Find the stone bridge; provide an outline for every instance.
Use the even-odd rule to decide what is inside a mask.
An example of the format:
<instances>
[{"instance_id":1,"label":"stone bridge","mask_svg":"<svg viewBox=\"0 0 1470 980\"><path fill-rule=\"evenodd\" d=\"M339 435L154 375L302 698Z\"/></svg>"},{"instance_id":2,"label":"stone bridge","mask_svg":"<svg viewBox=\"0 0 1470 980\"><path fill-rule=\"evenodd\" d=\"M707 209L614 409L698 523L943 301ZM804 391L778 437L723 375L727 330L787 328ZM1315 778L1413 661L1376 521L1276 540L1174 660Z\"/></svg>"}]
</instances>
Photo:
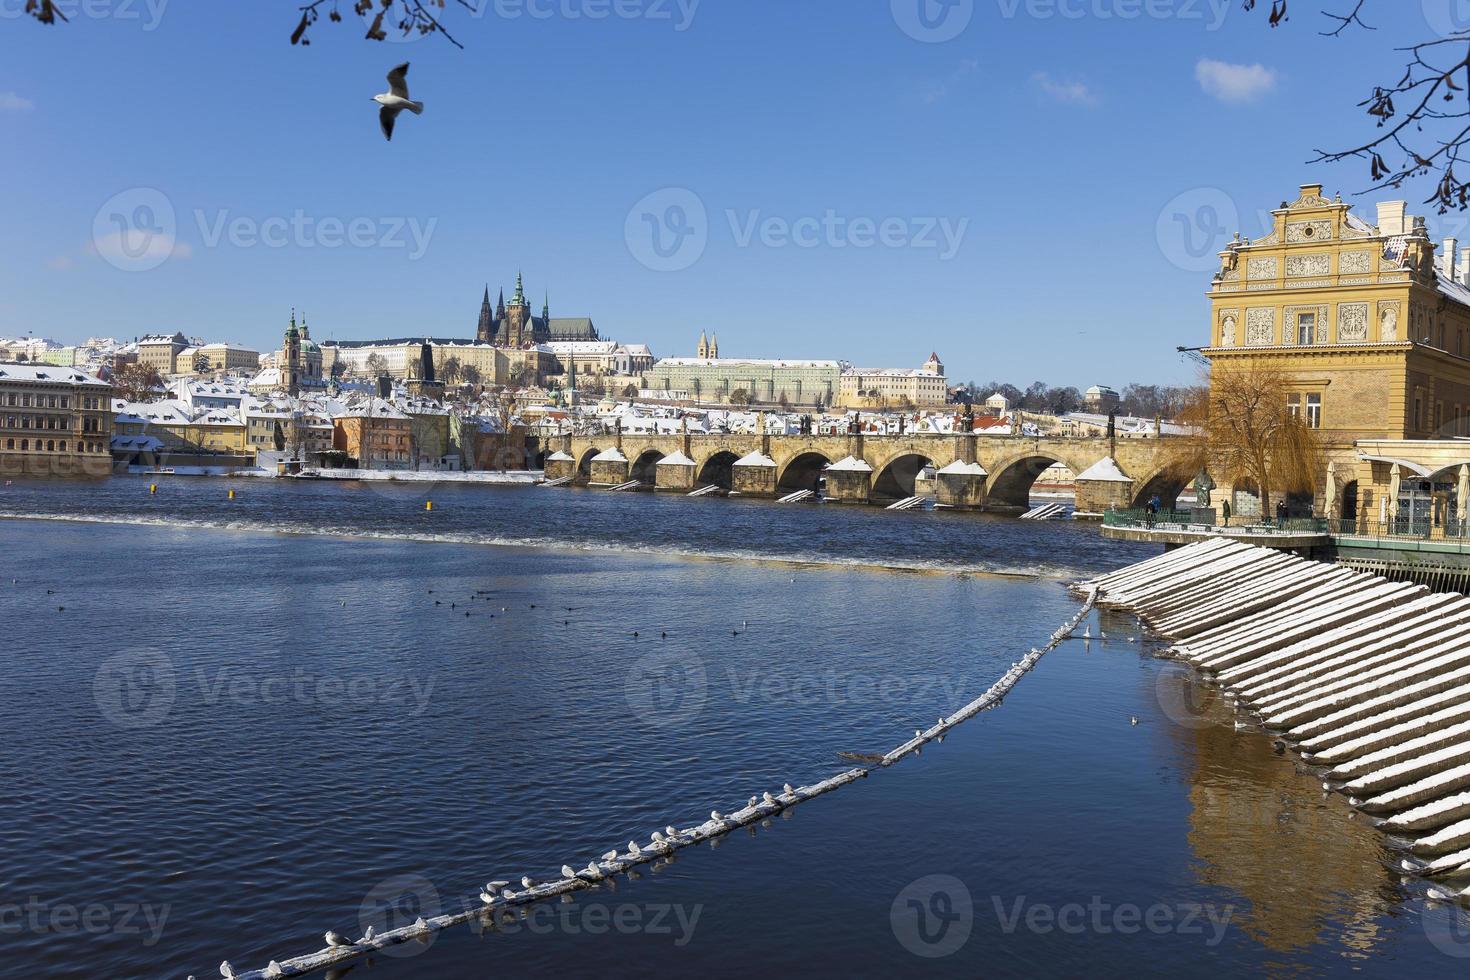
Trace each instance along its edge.
<instances>
[{"instance_id":1,"label":"stone bridge","mask_svg":"<svg viewBox=\"0 0 1470 980\"><path fill-rule=\"evenodd\" d=\"M1110 507L1140 506L1156 493L1169 506L1186 484L1169 470L1168 439L1059 438L1012 435L919 434L894 435L622 434L554 436L548 443L545 471L548 481L568 477L581 486L610 487L637 480L643 488L688 493L711 485L745 495L777 496L801 490L821 490L829 501L884 503L916 495L916 478L927 465L938 470L932 490L938 502L953 507L1011 512L1027 509L1032 483L1051 464L1063 463L1077 475L1077 510L1097 514Z\"/></svg>"}]
</instances>

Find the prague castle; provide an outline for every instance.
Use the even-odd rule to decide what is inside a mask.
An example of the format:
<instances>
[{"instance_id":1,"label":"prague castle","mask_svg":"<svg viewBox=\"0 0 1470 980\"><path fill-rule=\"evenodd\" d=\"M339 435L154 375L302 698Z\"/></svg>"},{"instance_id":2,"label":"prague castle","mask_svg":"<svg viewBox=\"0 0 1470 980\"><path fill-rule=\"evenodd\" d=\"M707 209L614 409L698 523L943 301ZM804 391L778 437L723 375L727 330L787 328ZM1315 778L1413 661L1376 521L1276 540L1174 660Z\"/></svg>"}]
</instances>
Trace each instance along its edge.
<instances>
[{"instance_id":1,"label":"prague castle","mask_svg":"<svg viewBox=\"0 0 1470 980\"><path fill-rule=\"evenodd\" d=\"M512 300L507 304L502 289L497 306L492 309L488 286L484 293L476 334L476 342L511 348L525 348L552 342L586 342L600 339L590 318L565 318L552 320L549 310L549 298L544 299L540 317L533 316L524 291L522 277L518 272Z\"/></svg>"}]
</instances>

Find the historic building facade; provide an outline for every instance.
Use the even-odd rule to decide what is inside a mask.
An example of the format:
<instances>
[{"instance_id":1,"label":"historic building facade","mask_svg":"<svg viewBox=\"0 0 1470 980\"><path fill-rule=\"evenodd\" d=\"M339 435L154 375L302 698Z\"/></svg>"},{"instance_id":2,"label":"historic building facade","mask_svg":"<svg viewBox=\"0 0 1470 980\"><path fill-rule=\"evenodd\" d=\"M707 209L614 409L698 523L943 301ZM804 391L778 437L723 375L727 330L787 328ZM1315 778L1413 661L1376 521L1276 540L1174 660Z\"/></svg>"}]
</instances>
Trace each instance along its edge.
<instances>
[{"instance_id":1,"label":"historic building facade","mask_svg":"<svg viewBox=\"0 0 1470 980\"><path fill-rule=\"evenodd\" d=\"M943 406L948 401L948 388L944 368L936 353L931 353L929 360L919 369L873 369L845 368L841 374L838 406L844 408L905 408L931 408Z\"/></svg>"},{"instance_id":2,"label":"historic building facade","mask_svg":"<svg viewBox=\"0 0 1470 980\"><path fill-rule=\"evenodd\" d=\"M1289 408L1318 430L1337 473L1336 482L1353 494L1350 500L1340 494L1318 506L1341 515L1357 507L1357 481L1386 481L1387 462L1362 459L1353 445L1359 440L1424 439L1470 433L1470 250L1448 239L1437 258L1422 217L1407 216L1404 201L1378 203L1375 225L1363 220L1338 199L1324 198L1321 185L1303 185L1297 198L1273 211L1274 225L1269 235L1254 241L1237 237L1220 254L1222 267L1210 286L1211 338L1206 351L1216 373L1254 361L1278 369L1289 379Z\"/></svg>"},{"instance_id":3,"label":"historic building facade","mask_svg":"<svg viewBox=\"0 0 1470 980\"><path fill-rule=\"evenodd\" d=\"M105 475L111 471L110 443L113 425L110 384L74 369L44 365L0 363L0 471L7 475Z\"/></svg>"}]
</instances>

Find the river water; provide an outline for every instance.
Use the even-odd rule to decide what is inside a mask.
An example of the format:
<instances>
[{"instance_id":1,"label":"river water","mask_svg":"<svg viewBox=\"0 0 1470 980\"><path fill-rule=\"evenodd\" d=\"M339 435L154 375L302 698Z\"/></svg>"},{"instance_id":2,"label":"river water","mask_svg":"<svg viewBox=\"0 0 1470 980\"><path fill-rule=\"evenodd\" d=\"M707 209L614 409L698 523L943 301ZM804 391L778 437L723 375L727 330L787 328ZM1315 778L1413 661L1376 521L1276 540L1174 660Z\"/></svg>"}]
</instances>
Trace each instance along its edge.
<instances>
[{"instance_id":1,"label":"river water","mask_svg":"<svg viewBox=\"0 0 1470 980\"><path fill-rule=\"evenodd\" d=\"M318 948L328 927L353 935L461 907L488 878L546 877L671 824L686 826L755 794L847 769L838 752L883 752L972 698L1078 608L1065 582L1149 556L1150 549L1101 542L1094 525L860 508L557 490L245 480L116 478L102 483L18 482L0 492L0 616L5 629L4 739L0 741L0 977L214 977L223 958L242 970ZM1394 976L1462 971L1470 946L1464 923L1392 874L1392 850L1263 736L1233 730L1227 714L1127 618L1101 613L1088 626L1108 640L1064 643L1004 703L920 755L749 832L492 930L461 928L373 959L371 975L395 978L553 972L856 975L1175 976L1189 972Z\"/></svg>"}]
</instances>

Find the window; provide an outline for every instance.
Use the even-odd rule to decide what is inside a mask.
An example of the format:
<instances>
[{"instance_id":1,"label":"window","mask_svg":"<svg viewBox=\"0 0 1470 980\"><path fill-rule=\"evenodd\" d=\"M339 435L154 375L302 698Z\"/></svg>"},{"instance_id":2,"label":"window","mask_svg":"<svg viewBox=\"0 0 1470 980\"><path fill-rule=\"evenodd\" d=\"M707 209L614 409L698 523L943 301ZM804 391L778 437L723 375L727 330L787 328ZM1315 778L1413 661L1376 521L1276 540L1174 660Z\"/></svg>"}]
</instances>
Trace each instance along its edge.
<instances>
[{"instance_id":1,"label":"window","mask_svg":"<svg viewBox=\"0 0 1470 980\"><path fill-rule=\"evenodd\" d=\"M1423 429L1423 416L1422 393L1416 390L1414 397L1413 410L1413 426L1414 430L1419 431Z\"/></svg>"},{"instance_id":2,"label":"window","mask_svg":"<svg viewBox=\"0 0 1470 980\"><path fill-rule=\"evenodd\" d=\"M1310 345L1314 343L1315 329L1315 313L1299 313L1297 319L1297 342L1301 345Z\"/></svg>"},{"instance_id":3,"label":"window","mask_svg":"<svg viewBox=\"0 0 1470 980\"><path fill-rule=\"evenodd\" d=\"M1312 393L1306 395L1306 425L1313 430L1321 427L1322 402L1321 394Z\"/></svg>"}]
</instances>

